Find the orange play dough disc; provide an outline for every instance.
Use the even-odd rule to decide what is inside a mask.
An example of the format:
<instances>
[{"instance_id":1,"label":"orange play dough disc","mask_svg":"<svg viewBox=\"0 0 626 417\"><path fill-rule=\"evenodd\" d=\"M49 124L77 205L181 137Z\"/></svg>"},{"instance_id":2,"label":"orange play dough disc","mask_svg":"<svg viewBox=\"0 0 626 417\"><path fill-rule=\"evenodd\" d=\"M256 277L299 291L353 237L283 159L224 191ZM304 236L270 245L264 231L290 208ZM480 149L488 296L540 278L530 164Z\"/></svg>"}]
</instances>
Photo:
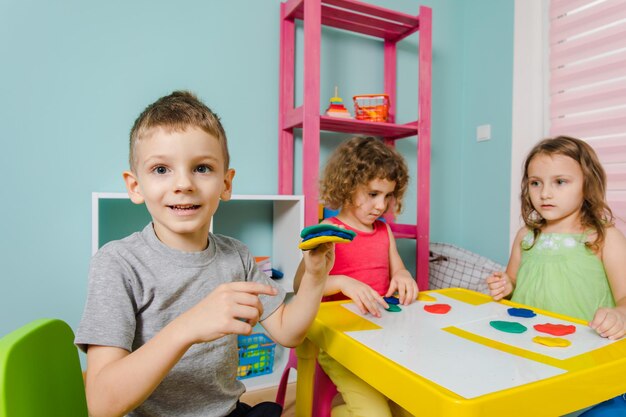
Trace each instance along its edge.
<instances>
[{"instance_id":1,"label":"orange play dough disc","mask_svg":"<svg viewBox=\"0 0 626 417\"><path fill-rule=\"evenodd\" d=\"M573 325L554 324L550 323L546 323L544 324L540 324L534 325L535 330L544 333L550 334L556 336L561 336L571 334L576 331L576 327Z\"/></svg>"},{"instance_id":2,"label":"orange play dough disc","mask_svg":"<svg viewBox=\"0 0 626 417\"><path fill-rule=\"evenodd\" d=\"M437 314L445 314L449 312L451 308L451 306L447 304L430 304L432 305L428 305L424 306L424 310L430 313Z\"/></svg>"}]
</instances>

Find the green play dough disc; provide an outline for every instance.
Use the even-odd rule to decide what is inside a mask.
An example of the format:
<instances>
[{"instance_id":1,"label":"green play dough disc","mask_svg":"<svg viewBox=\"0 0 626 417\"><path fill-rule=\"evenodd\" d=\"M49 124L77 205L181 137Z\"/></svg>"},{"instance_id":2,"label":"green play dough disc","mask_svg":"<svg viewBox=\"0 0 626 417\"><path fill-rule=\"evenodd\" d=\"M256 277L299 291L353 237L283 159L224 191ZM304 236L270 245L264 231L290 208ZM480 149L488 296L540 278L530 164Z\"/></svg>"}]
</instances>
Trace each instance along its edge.
<instances>
[{"instance_id":1,"label":"green play dough disc","mask_svg":"<svg viewBox=\"0 0 626 417\"><path fill-rule=\"evenodd\" d=\"M490 325L494 328L503 332L512 333L522 333L526 331L527 327L517 322L501 321L490 321Z\"/></svg>"},{"instance_id":2,"label":"green play dough disc","mask_svg":"<svg viewBox=\"0 0 626 417\"><path fill-rule=\"evenodd\" d=\"M392 312L400 312L401 310L401 309L398 305L390 304L389 303L389 307L385 310Z\"/></svg>"},{"instance_id":3,"label":"green play dough disc","mask_svg":"<svg viewBox=\"0 0 626 417\"><path fill-rule=\"evenodd\" d=\"M357 234L353 231L343 228L330 224L319 224L311 226L304 228L301 232L299 236L303 238L310 234L328 231L342 232L351 236L354 238Z\"/></svg>"}]
</instances>

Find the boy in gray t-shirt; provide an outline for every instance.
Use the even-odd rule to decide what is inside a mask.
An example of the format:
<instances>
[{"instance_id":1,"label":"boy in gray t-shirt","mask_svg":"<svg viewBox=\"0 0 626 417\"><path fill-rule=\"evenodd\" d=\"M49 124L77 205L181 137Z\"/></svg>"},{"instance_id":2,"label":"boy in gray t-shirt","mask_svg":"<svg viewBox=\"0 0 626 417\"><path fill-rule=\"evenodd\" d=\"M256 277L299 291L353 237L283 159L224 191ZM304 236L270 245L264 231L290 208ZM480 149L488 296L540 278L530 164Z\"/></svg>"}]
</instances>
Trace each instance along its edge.
<instances>
[{"instance_id":1,"label":"boy in gray t-shirt","mask_svg":"<svg viewBox=\"0 0 626 417\"><path fill-rule=\"evenodd\" d=\"M190 92L174 92L147 107L135 122L130 135L130 170L123 174L130 198L136 204L145 203L153 221L141 231L119 241L111 242L100 249L91 262L88 294L84 314L76 335L76 344L87 353L86 393L91 416L189 416L244 417L281 415L277 404L265 404L252 408L238 401L245 388L236 378L238 361L237 334L249 334L257 321L261 323L275 341L285 346L295 346L301 342L318 309L326 279L334 260L333 244L325 244L303 254L305 273L298 293L289 304L283 304L284 293L258 268L247 248L235 239L209 233L210 221L221 201L231 197L234 170L230 169L226 136L218 117Z\"/></svg>"}]
</instances>

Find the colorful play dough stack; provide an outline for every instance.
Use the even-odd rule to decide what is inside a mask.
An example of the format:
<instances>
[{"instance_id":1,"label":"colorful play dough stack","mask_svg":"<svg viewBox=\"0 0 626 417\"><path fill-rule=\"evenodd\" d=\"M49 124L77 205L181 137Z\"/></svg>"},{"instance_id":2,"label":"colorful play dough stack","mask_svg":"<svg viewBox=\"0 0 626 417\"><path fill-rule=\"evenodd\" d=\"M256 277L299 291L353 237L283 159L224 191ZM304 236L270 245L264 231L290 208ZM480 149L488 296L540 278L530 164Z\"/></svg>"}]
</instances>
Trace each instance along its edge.
<instances>
[{"instance_id":1,"label":"colorful play dough stack","mask_svg":"<svg viewBox=\"0 0 626 417\"><path fill-rule=\"evenodd\" d=\"M349 112L343 104L342 98L338 96L337 87L335 87L335 95L330 100L329 106L326 111L326 115L332 117L352 119L353 118Z\"/></svg>"},{"instance_id":2,"label":"colorful play dough stack","mask_svg":"<svg viewBox=\"0 0 626 417\"><path fill-rule=\"evenodd\" d=\"M301 250L308 250L313 249L323 243L329 242L340 243L348 243L353 240L356 235L355 232L330 224L317 224L319 225L310 226L303 229L300 235L303 241L298 245Z\"/></svg>"}]
</instances>

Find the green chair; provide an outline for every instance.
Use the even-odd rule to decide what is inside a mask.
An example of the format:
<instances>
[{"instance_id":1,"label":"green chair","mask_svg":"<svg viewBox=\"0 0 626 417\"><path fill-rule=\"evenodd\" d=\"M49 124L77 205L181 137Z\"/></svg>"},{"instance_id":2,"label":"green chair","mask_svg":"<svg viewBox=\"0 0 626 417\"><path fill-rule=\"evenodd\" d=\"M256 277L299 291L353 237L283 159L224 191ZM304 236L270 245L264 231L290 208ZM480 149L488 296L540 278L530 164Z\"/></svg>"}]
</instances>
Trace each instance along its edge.
<instances>
[{"instance_id":1,"label":"green chair","mask_svg":"<svg viewBox=\"0 0 626 417\"><path fill-rule=\"evenodd\" d=\"M78 352L74 344L74 335L72 330L65 322L55 319L38 319L0 338L0 417L88 417L84 386Z\"/></svg>"}]
</instances>

